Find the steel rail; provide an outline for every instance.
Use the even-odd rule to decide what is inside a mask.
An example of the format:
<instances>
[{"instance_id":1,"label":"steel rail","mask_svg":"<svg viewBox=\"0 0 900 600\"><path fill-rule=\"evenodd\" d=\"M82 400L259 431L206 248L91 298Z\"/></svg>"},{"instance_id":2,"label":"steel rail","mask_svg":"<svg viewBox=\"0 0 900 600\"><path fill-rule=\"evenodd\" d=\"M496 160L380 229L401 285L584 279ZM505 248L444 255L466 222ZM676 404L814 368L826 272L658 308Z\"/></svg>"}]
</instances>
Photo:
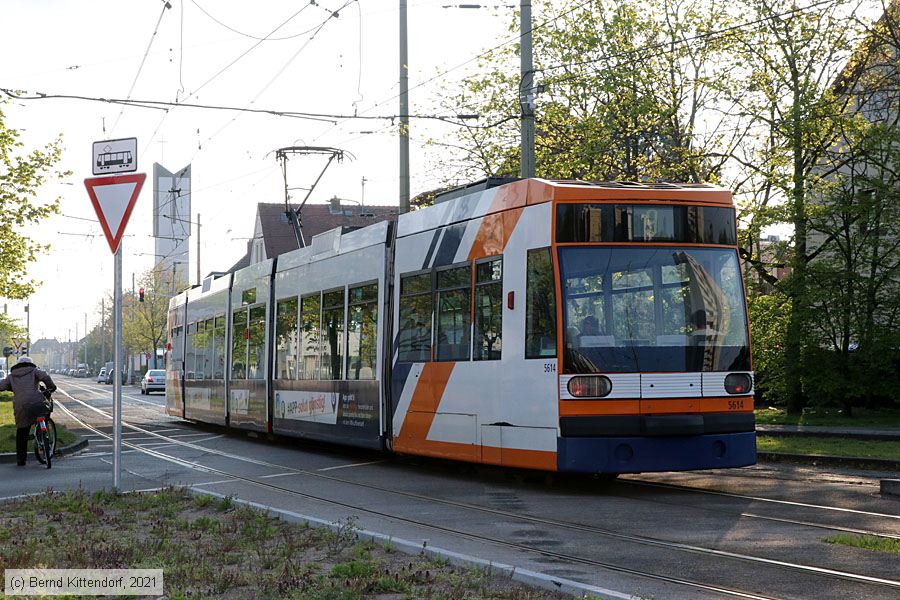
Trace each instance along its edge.
<instances>
[{"instance_id":1,"label":"steel rail","mask_svg":"<svg viewBox=\"0 0 900 600\"><path fill-rule=\"evenodd\" d=\"M671 484L638 481L627 479L619 479L618 482L626 484L668 488L687 492L704 493L715 495L783 504L796 505L802 507L856 514L880 518L900 519L897 515L822 505L818 505L736 494L714 490L706 490ZM707 511L734 515L751 519L757 519L793 525L812 527L829 530L900 540L900 534L883 533L870 530L827 524L795 519L790 519L746 512L736 513L732 511L702 508ZM318 477L327 477L317 473L293 468L263 461L255 461L260 465L285 469ZM378 487L332 477L333 481L372 487L376 489L383 489ZM226 457L253 462L255 460L228 453L224 453ZM90 387L77 384L70 384L95 393ZM625 497L641 501L649 501L642 498ZM94 410L100 410L95 407L89 407ZM444 499L433 499L438 502ZM133 396L122 395L134 399ZM100 413L108 417L108 413ZM407 493L395 491L393 493Z\"/></svg>"},{"instance_id":2,"label":"steel rail","mask_svg":"<svg viewBox=\"0 0 900 600\"><path fill-rule=\"evenodd\" d=\"M837 570L702 547L630 534L625 534L593 526L526 515L478 505L392 489L365 483L351 481L302 469L298 469L217 450L172 438L123 422L124 426L178 445L231 459L340 483L353 485L382 492L473 511L477 511L538 524L587 532L623 541L689 552L770 565L845 580L900 588L900 581L880 578ZM311 498L338 504L366 512L375 512L381 516L409 520L403 517L397 517L327 499L306 495ZM205 470L248 481L256 480L203 466L198 463L191 463ZM107 418L108 414L69 395L71 399ZM182 460L156 451L151 451L156 455ZM258 482L267 487L272 484Z\"/></svg>"},{"instance_id":3,"label":"steel rail","mask_svg":"<svg viewBox=\"0 0 900 600\"><path fill-rule=\"evenodd\" d=\"M478 542L490 542L517 550L535 553L548 557L587 565L635 576L704 590L750 600L776 600L774 598L670 576L647 572L587 558L555 552L487 536L478 535L350 504L302 492L229 472L170 455L122 440L123 445L153 457L204 473L217 474L229 478L229 481L241 482L289 495L325 503L433 530ZM72 411L60 402L60 407L72 418L84 427L98 435L112 440L112 436L103 432L82 420ZM201 487L208 484L201 483L190 487Z\"/></svg>"}]
</instances>

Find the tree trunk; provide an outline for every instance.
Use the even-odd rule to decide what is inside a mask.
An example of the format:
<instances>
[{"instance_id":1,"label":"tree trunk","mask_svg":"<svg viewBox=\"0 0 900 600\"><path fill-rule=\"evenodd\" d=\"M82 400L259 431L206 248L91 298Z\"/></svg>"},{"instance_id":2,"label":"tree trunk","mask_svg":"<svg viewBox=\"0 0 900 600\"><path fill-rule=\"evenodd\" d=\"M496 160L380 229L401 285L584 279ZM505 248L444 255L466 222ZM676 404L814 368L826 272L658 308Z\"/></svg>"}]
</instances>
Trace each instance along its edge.
<instances>
[{"instance_id":1,"label":"tree trunk","mask_svg":"<svg viewBox=\"0 0 900 600\"><path fill-rule=\"evenodd\" d=\"M794 250L792 260L792 271L789 292L792 301L790 310L785 349L786 359L786 373L788 384L787 413L791 415L801 415L806 402L803 390L802 340L806 310L807 231L808 227L805 206L805 192L804 155L801 119L801 95L799 77L794 70L793 76L792 139L793 171L792 218L794 229Z\"/></svg>"}]
</instances>

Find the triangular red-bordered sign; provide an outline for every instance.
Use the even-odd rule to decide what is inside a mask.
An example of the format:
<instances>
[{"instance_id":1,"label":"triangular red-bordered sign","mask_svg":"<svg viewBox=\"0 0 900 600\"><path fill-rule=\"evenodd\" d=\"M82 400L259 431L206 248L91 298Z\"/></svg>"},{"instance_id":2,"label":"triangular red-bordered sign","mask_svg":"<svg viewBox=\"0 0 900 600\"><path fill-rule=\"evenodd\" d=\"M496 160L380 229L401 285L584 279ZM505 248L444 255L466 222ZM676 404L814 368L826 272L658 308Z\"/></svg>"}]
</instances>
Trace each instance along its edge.
<instances>
[{"instance_id":1,"label":"triangular red-bordered sign","mask_svg":"<svg viewBox=\"0 0 900 600\"><path fill-rule=\"evenodd\" d=\"M125 175L91 178L84 179L86 189L113 254L117 250L134 206L147 175L143 173Z\"/></svg>"}]
</instances>

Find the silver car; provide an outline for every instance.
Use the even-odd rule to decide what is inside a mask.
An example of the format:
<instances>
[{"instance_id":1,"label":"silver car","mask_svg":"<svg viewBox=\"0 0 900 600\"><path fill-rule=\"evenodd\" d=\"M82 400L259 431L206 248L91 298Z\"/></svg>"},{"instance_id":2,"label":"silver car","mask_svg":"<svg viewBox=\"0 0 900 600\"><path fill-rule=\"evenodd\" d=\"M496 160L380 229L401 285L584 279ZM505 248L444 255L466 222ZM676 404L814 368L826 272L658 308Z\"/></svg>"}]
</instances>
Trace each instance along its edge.
<instances>
[{"instance_id":1,"label":"silver car","mask_svg":"<svg viewBox=\"0 0 900 600\"><path fill-rule=\"evenodd\" d=\"M165 392L166 386L166 371L155 369L154 370L150 370L142 377L141 384L141 394L146 395L153 391L158 391Z\"/></svg>"}]
</instances>

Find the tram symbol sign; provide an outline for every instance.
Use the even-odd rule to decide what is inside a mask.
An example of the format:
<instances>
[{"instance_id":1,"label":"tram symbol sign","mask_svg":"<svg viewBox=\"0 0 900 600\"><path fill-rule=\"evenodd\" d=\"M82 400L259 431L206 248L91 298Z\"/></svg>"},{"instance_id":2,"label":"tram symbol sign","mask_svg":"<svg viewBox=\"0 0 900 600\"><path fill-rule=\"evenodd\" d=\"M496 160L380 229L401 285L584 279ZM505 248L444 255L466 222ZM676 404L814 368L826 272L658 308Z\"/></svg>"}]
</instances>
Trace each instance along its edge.
<instances>
[{"instance_id":1,"label":"tram symbol sign","mask_svg":"<svg viewBox=\"0 0 900 600\"><path fill-rule=\"evenodd\" d=\"M107 175L126 172L133 172L137 170L137 139L133 137L120 139L97 141L93 143L92 162L92 175Z\"/></svg>"},{"instance_id":2,"label":"tram symbol sign","mask_svg":"<svg viewBox=\"0 0 900 600\"><path fill-rule=\"evenodd\" d=\"M146 177L144 173L85 179L84 182L89 196L112 252L115 253L118 248L135 203L139 195Z\"/></svg>"}]
</instances>

